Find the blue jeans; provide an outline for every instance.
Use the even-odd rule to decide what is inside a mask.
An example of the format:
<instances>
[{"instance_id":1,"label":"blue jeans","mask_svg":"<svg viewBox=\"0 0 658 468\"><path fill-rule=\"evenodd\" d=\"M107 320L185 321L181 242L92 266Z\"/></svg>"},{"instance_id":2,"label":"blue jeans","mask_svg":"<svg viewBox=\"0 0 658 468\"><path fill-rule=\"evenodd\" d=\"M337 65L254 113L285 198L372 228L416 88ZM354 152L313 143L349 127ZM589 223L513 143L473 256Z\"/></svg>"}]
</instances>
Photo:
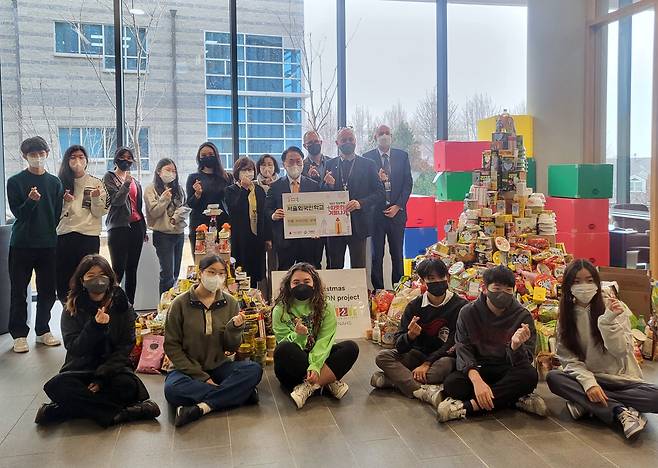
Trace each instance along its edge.
<instances>
[{"instance_id":1,"label":"blue jeans","mask_svg":"<svg viewBox=\"0 0 658 468\"><path fill-rule=\"evenodd\" d=\"M159 261L160 266L159 289L160 295L174 286L180 272L184 242L184 234L170 234L157 231L153 231L153 242Z\"/></svg>"},{"instance_id":2,"label":"blue jeans","mask_svg":"<svg viewBox=\"0 0 658 468\"><path fill-rule=\"evenodd\" d=\"M252 361L227 361L215 369L206 371L217 385L212 385L195 379L181 372L175 370L169 373L166 378L164 388L165 397L169 403L175 406L191 406L203 402L207 404L214 410L220 410L240 406L248 400L253 390L257 386L261 379L263 371L260 365Z\"/></svg>"}]
</instances>

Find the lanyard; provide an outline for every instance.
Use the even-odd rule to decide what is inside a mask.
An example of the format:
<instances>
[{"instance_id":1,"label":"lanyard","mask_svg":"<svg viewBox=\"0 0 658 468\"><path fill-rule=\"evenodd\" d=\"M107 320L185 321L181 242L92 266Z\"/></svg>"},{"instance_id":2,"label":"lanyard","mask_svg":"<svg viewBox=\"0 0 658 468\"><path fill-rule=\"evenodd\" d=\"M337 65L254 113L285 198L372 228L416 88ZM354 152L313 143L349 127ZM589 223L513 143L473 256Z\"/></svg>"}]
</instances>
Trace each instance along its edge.
<instances>
[{"instance_id":1,"label":"lanyard","mask_svg":"<svg viewBox=\"0 0 658 468\"><path fill-rule=\"evenodd\" d=\"M351 161L353 162L352 163L349 172L346 179L344 181L343 176L343 165L345 162L345 160L341 160L338 162L339 174L339 181L342 186L344 191L348 191L349 189L349 182L351 178L352 172L354 168L356 160L356 158Z\"/></svg>"}]
</instances>

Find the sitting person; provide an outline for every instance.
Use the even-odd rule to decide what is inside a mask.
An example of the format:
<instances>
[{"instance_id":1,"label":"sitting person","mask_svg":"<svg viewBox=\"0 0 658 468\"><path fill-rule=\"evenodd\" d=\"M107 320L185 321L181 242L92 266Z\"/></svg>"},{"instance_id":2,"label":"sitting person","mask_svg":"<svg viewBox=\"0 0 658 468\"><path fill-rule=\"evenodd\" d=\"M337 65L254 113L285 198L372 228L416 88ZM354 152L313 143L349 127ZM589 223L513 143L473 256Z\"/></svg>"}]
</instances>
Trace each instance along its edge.
<instances>
[{"instance_id":1,"label":"sitting person","mask_svg":"<svg viewBox=\"0 0 658 468\"><path fill-rule=\"evenodd\" d=\"M455 332L458 314L467 301L448 290L448 271L443 261L437 258L431 258L422 261L417 267L416 271L427 290L423 295L416 298L407 305L397 333L395 349L380 351L376 358L376 364L383 371L374 373L371 379L371 385L376 388L396 388L409 398L416 398L431 404L436 408L440 402L442 387L438 385L455 369Z\"/></svg>"},{"instance_id":2,"label":"sitting person","mask_svg":"<svg viewBox=\"0 0 658 468\"><path fill-rule=\"evenodd\" d=\"M566 406L573 419L579 419L587 415L593 415L610 426L616 422L622 427L625 437L629 439L639 434L648 422L641 413L658 413L658 386L645 382L640 368L635 358L629 319L631 312L623 303L613 298L604 298L599 275L595 267L586 260L576 260L569 265L564 273L557 334L557 353L563 369L550 371L547 376L547 382L551 391L567 400Z\"/></svg>"},{"instance_id":3,"label":"sitting person","mask_svg":"<svg viewBox=\"0 0 658 468\"><path fill-rule=\"evenodd\" d=\"M76 418L91 419L103 427L141 419L155 419L161 414L157 404L150 400L147 389L131 368L129 356L135 345L135 313L125 293L117 283L115 274L108 262L101 255L88 255L82 259L70 281L68 297L61 318L61 329L67 354L61 372L44 384L44 391L53 402L40 406L34 422L41 425Z\"/></svg>"},{"instance_id":4,"label":"sitting person","mask_svg":"<svg viewBox=\"0 0 658 468\"><path fill-rule=\"evenodd\" d=\"M224 351L234 352L240 346L245 319L234 298L223 290L227 272L225 262L218 256L211 255L202 259L199 264L201 283L175 299L170 308L165 326L165 336L164 349L175 369L167 375L164 387L165 397L169 403L176 406L175 426L179 427L194 421L211 412L258 402L257 386L262 376L262 367L253 361L230 361Z\"/></svg>"},{"instance_id":5,"label":"sitting person","mask_svg":"<svg viewBox=\"0 0 658 468\"><path fill-rule=\"evenodd\" d=\"M519 304L514 297L515 285L515 273L503 266L497 266L484 271L483 279L486 290L476 301L465 306L460 312L457 323L456 339L457 371L448 376L444 382L444 393L447 398L438 405L438 417L440 422L464 418L481 412L514 406L524 411L542 416L547 412L545 402L533 392L538 384L538 373L532 365L536 339L534 322L529 312Z\"/></svg>"},{"instance_id":6,"label":"sitting person","mask_svg":"<svg viewBox=\"0 0 658 468\"><path fill-rule=\"evenodd\" d=\"M298 408L302 408L307 400L315 391L324 387L337 399L341 399L348 391L348 385L341 380L353 366L358 357L359 351L358 345L352 341L334 342L337 324L334 306L328 302L322 282L315 268L307 263L296 263L287 273L282 281L280 290L273 312L273 328L276 336L277 346L274 353L274 371L281 384L290 394Z\"/></svg>"}]
</instances>

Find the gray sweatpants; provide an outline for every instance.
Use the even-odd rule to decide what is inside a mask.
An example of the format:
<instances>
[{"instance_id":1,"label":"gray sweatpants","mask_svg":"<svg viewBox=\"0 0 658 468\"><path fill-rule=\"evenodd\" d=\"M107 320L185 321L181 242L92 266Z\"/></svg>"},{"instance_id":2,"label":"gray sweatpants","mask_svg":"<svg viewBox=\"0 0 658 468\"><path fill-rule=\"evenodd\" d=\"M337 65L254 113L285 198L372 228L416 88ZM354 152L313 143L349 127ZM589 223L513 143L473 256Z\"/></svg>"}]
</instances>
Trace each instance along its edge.
<instances>
[{"instance_id":1,"label":"gray sweatpants","mask_svg":"<svg viewBox=\"0 0 658 468\"><path fill-rule=\"evenodd\" d=\"M376 358L376 364L383 371L386 376L395 386L399 390L407 397L413 398L413 392L421 388L421 384L414 379L412 371L426 361L427 356L417 350L413 349L406 353L400 353L394 349L380 351ZM440 384L455 369L455 359L450 357L443 357L433 362L427 373L427 384Z\"/></svg>"},{"instance_id":2,"label":"gray sweatpants","mask_svg":"<svg viewBox=\"0 0 658 468\"><path fill-rule=\"evenodd\" d=\"M608 405L604 406L590 401L580 383L573 377L559 370L553 370L548 373L546 380L551 392L569 401L579 404L596 417L607 424L611 424L615 421L614 410L617 406L631 407L642 413L658 413L658 386L642 382L616 382L605 380L599 380L598 383L608 397Z\"/></svg>"}]
</instances>

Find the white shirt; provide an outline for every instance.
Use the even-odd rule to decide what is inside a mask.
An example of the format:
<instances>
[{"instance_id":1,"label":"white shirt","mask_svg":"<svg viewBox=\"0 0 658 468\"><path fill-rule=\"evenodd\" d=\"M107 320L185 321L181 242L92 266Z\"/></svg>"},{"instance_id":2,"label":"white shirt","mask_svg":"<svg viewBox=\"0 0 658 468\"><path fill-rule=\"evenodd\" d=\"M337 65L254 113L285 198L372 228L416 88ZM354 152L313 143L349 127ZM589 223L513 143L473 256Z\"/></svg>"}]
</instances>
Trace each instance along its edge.
<instances>
[{"instance_id":1,"label":"white shirt","mask_svg":"<svg viewBox=\"0 0 658 468\"><path fill-rule=\"evenodd\" d=\"M454 295L453 291L447 290L443 301L440 305L436 306L431 303L428 296L428 292L426 291L423 295L423 297L421 307L422 308L429 306L436 307L441 307L445 305L451 300Z\"/></svg>"}]
</instances>

